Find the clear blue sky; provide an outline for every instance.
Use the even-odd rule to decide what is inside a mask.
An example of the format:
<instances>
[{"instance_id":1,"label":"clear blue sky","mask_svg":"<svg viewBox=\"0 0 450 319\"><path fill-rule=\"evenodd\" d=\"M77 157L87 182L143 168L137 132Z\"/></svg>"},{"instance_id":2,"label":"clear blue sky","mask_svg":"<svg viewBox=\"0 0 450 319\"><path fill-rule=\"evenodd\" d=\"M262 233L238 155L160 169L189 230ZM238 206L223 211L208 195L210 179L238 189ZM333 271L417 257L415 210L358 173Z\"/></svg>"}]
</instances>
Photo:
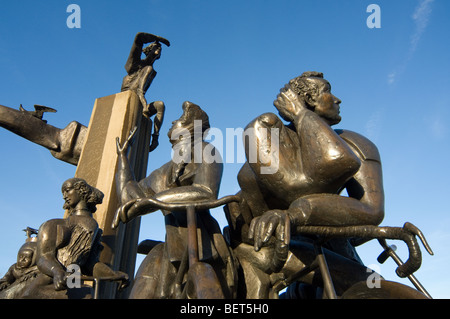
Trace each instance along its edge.
<instances>
[{"instance_id":1,"label":"clear blue sky","mask_svg":"<svg viewBox=\"0 0 450 319\"><path fill-rule=\"evenodd\" d=\"M0 10L0 104L15 108L21 104L29 110L35 103L57 108L57 113L47 113L45 117L51 125L62 128L74 120L87 125L95 99L119 92L130 47L136 33L140 31L161 35L171 41L170 49L164 46L161 59L154 64L158 74L146 96L148 100L164 100L167 110L159 148L150 155L149 172L170 159L170 146L165 136L171 122L180 116L182 101L188 100L198 104L208 112L212 126L225 132L227 128L241 128L261 113L276 111L272 103L281 87L292 78L310 70L321 71L331 83L333 93L342 100L341 108L342 122L335 128L344 128L359 132L377 144L382 156L386 199L386 215L382 226L401 226L409 220L424 232L435 253L429 257L423 249L423 265L416 275L434 298L449 298L450 279L444 273L449 263L450 217L448 204L450 172L448 168L450 129L446 123L450 115L450 44L448 40L450 3L445 0L378 0L316 1L310 0L240 1L162 1L68 1L2 1ZM1 155L0 160L0 277L15 262L17 251L25 239L24 227L38 228L43 221L63 216L61 183L75 174L75 167L53 158L47 150L0 128ZM164 239L164 228L160 212L142 217L141 239ZM237 172L243 163L226 163L220 195L234 194L238 191ZM377 265L376 258L382 249L374 240L360 248L359 253L367 265ZM81 28L68 29L66 8L73 2L81 7ZM366 7L372 3L378 4L381 10L381 28L368 28ZM396 277L394 261L388 260L379 270L385 278L408 284L408 280ZM403 260L407 258L403 242L394 242ZM213 213L224 227L223 213L220 209Z\"/></svg>"}]
</instances>

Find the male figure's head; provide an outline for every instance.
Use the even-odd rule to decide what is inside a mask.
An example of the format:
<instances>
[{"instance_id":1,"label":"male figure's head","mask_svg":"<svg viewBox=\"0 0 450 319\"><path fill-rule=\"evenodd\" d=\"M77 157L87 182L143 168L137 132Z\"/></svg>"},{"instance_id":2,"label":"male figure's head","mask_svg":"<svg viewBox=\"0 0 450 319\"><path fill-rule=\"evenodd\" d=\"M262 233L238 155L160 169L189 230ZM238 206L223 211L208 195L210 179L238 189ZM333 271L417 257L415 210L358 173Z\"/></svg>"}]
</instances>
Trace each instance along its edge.
<instances>
[{"instance_id":1,"label":"male figure's head","mask_svg":"<svg viewBox=\"0 0 450 319\"><path fill-rule=\"evenodd\" d=\"M318 72L313 72L309 71L304 73L300 76L293 79L281 89L279 94L274 102L275 107L277 108L282 118L288 121L293 121L294 117L299 112L302 107L309 109L317 114L326 121L329 125L333 125L339 123L341 119L339 112L341 100L331 94L331 86L329 82L323 78L323 74Z\"/></svg>"},{"instance_id":2,"label":"male figure's head","mask_svg":"<svg viewBox=\"0 0 450 319\"><path fill-rule=\"evenodd\" d=\"M168 134L172 147L173 152L172 157L172 161L181 167L193 161L198 163L203 161L203 156L202 147L199 148L195 145L201 145L204 139L204 134L206 130L210 128L208 115L197 105L186 100L182 105L183 111L182 117L172 122L172 126L169 131Z\"/></svg>"},{"instance_id":3,"label":"male figure's head","mask_svg":"<svg viewBox=\"0 0 450 319\"><path fill-rule=\"evenodd\" d=\"M162 48L161 44L157 41L150 44L142 50L143 52L146 56L146 61L147 59L153 61L154 61L160 58L161 54Z\"/></svg>"},{"instance_id":4,"label":"male figure's head","mask_svg":"<svg viewBox=\"0 0 450 319\"><path fill-rule=\"evenodd\" d=\"M210 128L209 118L207 114L197 105L189 101L185 101L182 106L183 112L180 118L172 122L172 127L169 129L168 136L170 140L173 145L179 143L177 142L186 141L190 138L189 142L193 142L196 135L199 135L200 131L195 133L195 129L201 125L201 129L201 133L199 137L203 137L205 131Z\"/></svg>"}]
</instances>

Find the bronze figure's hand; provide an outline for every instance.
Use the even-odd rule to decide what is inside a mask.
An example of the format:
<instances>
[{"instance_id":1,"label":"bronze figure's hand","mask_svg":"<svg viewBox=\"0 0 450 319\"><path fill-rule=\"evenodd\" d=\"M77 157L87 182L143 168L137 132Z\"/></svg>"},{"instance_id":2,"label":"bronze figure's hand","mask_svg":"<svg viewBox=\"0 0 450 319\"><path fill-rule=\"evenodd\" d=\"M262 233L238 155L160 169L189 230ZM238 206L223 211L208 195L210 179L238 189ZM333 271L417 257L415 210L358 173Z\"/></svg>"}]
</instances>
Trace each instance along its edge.
<instances>
[{"instance_id":1,"label":"bronze figure's hand","mask_svg":"<svg viewBox=\"0 0 450 319\"><path fill-rule=\"evenodd\" d=\"M289 216L286 211L278 210L270 210L265 213L261 216L253 219L250 225L249 234L249 238L254 240L254 245L255 251L259 251L263 245L263 244L267 244L272 235L274 235L276 240L284 245L288 245L290 241L290 220Z\"/></svg>"},{"instance_id":2,"label":"bronze figure's hand","mask_svg":"<svg viewBox=\"0 0 450 319\"><path fill-rule=\"evenodd\" d=\"M151 152L156 149L159 144L158 137L152 136L152 139L151 144L149 150L149 152Z\"/></svg>"},{"instance_id":3,"label":"bronze figure's hand","mask_svg":"<svg viewBox=\"0 0 450 319\"><path fill-rule=\"evenodd\" d=\"M279 94L274 102L274 106L279 110L281 114L283 114L286 120L293 121L301 114L308 109L299 101L299 97L291 90L282 90Z\"/></svg>"},{"instance_id":4,"label":"bronze figure's hand","mask_svg":"<svg viewBox=\"0 0 450 319\"><path fill-rule=\"evenodd\" d=\"M66 289L66 278L67 280L66 273L61 269L57 269L59 270L53 270L53 280L54 286L57 291Z\"/></svg>"},{"instance_id":5,"label":"bronze figure's hand","mask_svg":"<svg viewBox=\"0 0 450 319\"><path fill-rule=\"evenodd\" d=\"M134 216L131 216L129 213L130 208L138 202L141 200L139 199L132 199L117 209L115 217L112 225L113 229L117 228L118 227L120 222L125 223L129 222L130 220L134 218Z\"/></svg>"}]
</instances>

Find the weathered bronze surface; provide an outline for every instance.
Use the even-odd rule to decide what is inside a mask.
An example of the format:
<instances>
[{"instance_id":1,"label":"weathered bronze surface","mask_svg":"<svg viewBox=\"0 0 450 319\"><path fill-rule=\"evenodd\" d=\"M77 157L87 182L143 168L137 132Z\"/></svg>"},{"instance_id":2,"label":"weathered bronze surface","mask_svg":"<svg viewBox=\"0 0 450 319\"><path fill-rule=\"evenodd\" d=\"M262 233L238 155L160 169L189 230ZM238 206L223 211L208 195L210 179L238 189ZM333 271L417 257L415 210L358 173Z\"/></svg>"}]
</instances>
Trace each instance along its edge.
<instances>
[{"instance_id":1,"label":"weathered bronze surface","mask_svg":"<svg viewBox=\"0 0 450 319\"><path fill-rule=\"evenodd\" d=\"M10 267L5 275L0 280L0 299L13 299L20 298L23 290L26 285L33 281L39 273L36 263L36 250L37 244L36 242L37 238L30 235L37 234L37 230L27 227L26 231L27 235L27 240L20 248L17 255L17 262Z\"/></svg>"},{"instance_id":2,"label":"weathered bronze surface","mask_svg":"<svg viewBox=\"0 0 450 319\"><path fill-rule=\"evenodd\" d=\"M44 112L57 112L52 108L40 105L34 105L35 111L28 111L20 105L18 110L6 106L0 105L0 126L32 142L47 148L55 158L72 164L77 165L84 144L87 127L75 121L70 122L65 128L61 129L48 124L43 118ZM153 131L150 151L153 151L158 145L159 131L163 122L165 109L165 104L161 101L157 101L147 104L145 94L157 74L152 65L161 55L161 42L170 47L170 42L164 38L147 33L140 32L135 37L125 68L128 74L124 78L122 84L121 91L132 90L138 95L143 107L144 116L150 117L155 116L153 123ZM143 49L143 44L152 42L150 45ZM143 59L140 58L143 52L147 56Z\"/></svg>"},{"instance_id":3,"label":"weathered bronze surface","mask_svg":"<svg viewBox=\"0 0 450 319\"><path fill-rule=\"evenodd\" d=\"M157 73L153 67L154 62L160 58L162 49L160 42L170 47L170 43L167 39L147 33L139 32L135 37L125 68L128 74L124 78L122 84L121 91L132 90L137 94L143 107L144 114L148 117L155 115L151 146L149 151L153 151L157 147L158 143L159 132L164 118L165 106L162 101L156 101L148 104L145 95ZM145 43L150 43L147 47L143 48ZM145 58L140 58L143 53Z\"/></svg>"},{"instance_id":4,"label":"weathered bronze surface","mask_svg":"<svg viewBox=\"0 0 450 319\"><path fill-rule=\"evenodd\" d=\"M328 298L339 296L356 283L367 279L368 273L358 256L349 238L391 238L404 240L410 249L411 259L396 271L404 278L419 268L422 259L414 236L419 235L427 249L431 252L423 236L415 226L408 223L402 228L378 228L384 216L384 198L380 155L375 145L366 138L354 132L343 130L333 130L331 126L340 122L339 110L341 101L331 93L331 86L319 72L307 72L292 80L282 88L274 103L280 115L289 125L285 125L274 113L263 114L250 123L245 145L247 161L238 174L241 202L229 204L226 210L230 226L230 237L234 251L243 269L245 285L240 291L242 297L253 298L277 298L279 290L291 284L298 298L307 287L313 287L314 291L326 289ZM249 160L251 148L256 145L260 149L269 150L266 154L266 159ZM278 162L278 172L264 175L262 168L273 162ZM267 129L277 129L277 141L267 138ZM326 287L332 277L334 281L334 287ZM278 142L278 151L274 151L274 142ZM339 195L345 189L349 196Z\"/></svg>"},{"instance_id":5,"label":"weathered bronze surface","mask_svg":"<svg viewBox=\"0 0 450 319\"><path fill-rule=\"evenodd\" d=\"M103 193L79 178L70 178L62 186L62 192L65 203L63 208L69 211L65 219L52 219L43 223L37 232L37 236L23 246L19 252L18 262L5 277L5 282L10 284L14 282L11 276L27 283L14 291L13 298L52 299L80 298L91 297L91 289L85 285L77 287L68 287L68 277L72 274L70 270L75 266L80 268L79 281L87 276L94 278L120 282L120 289L128 285L128 274L113 270L108 266L98 260L102 248L101 243L102 232L92 215L96 211L96 206L102 202ZM32 279L23 278L24 274Z\"/></svg>"},{"instance_id":6,"label":"weathered bronze surface","mask_svg":"<svg viewBox=\"0 0 450 319\"><path fill-rule=\"evenodd\" d=\"M48 124L42 118L44 110L48 112L48 108L43 108L36 105L36 112L29 111L25 111L22 106L17 110L6 106L0 105L0 126L32 142L47 148L55 158L59 159L74 165L77 165L84 143L87 127L75 121L70 122L65 128L61 129Z\"/></svg>"},{"instance_id":7,"label":"weathered bronze surface","mask_svg":"<svg viewBox=\"0 0 450 319\"><path fill-rule=\"evenodd\" d=\"M183 114L173 124L168 133L174 155L172 159L146 177L147 152L156 149L166 106L162 101L147 103L145 94L156 75L153 65L161 56L161 42L170 47L169 41L159 36L141 32L136 34L125 69L120 95L107 97L98 103L92 119L111 118L110 122L94 121L87 127L75 121L63 129L51 126L43 118L44 113L57 111L45 106L35 105L35 111L28 111L20 105L19 110L0 105L0 126L48 149L57 158L78 166L77 174L89 176L89 184L82 178L70 178L62 186L66 218L47 220L37 231L27 227L27 242L19 249L17 260L0 280L0 298L98 298L98 284L102 281L119 282L119 289L128 284L134 262L127 262L124 256L135 255L140 216L161 210L165 217L166 240L162 242L148 240L140 243L139 252L147 254L138 271L128 298L279 298L281 289L287 288L282 298L431 298L413 275L421 265L422 259L418 237L429 254L433 253L421 231L408 221L401 227L380 227L385 214L381 159L378 149L370 140L356 132L331 129L340 122L340 100L331 93L331 84L318 72L306 72L288 82L280 91L274 103L279 115L268 113L260 115L248 124L243 138L247 160L237 175L240 190L237 194L218 198L223 166L218 150L204 140L204 132L210 127L208 115L197 104L187 101L182 104ZM366 281L372 275L360 259L354 247L376 238L384 250L378 259L381 263L390 256L398 265L397 276L409 278L417 289L381 279L379 289L370 289ZM102 230L93 216L104 195L97 187L100 180L107 191L108 212L117 210L111 226L112 213L104 213L105 232L111 233L106 262L100 261ZM91 287L85 284L75 289L67 286L73 265L81 269L81 281L93 281L96 289L93 297ZM386 243L386 239L401 240L408 246L409 257L404 263ZM223 206L229 224L222 232L210 209ZM97 142L105 146L112 136L117 131L116 150L103 148L103 159L97 156ZM108 264L112 259L117 269L126 269L130 274L112 269ZM100 172L111 174L110 178L98 177ZM132 146L136 134L138 142ZM104 116L115 113L117 117ZM117 245L119 252L112 252ZM134 127L126 138L130 127Z\"/></svg>"},{"instance_id":8,"label":"weathered bronze surface","mask_svg":"<svg viewBox=\"0 0 450 319\"><path fill-rule=\"evenodd\" d=\"M22 105L20 105L19 108L19 110L23 112L27 112L33 116L41 120L45 123L47 123L47 121L43 119L43 116L45 112L49 112L54 113L56 112L56 110L52 108L40 105L34 105L35 111L28 111L24 109Z\"/></svg>"},{"instance_id":9,"label":"weathered bronze surface","mask_svg":"<svg viewBox=\"0 0 450 319\"><path fill-rule=\"evenodd\" d=\"M151 249L138 270L130 298L180 298L185 296L207 298L235 297L236 275L234 261L230 250L222 235L218 224L206 207L199 209L187 207L196 203L217 198L222 174L223 166L221 162L198 161L194 161L195 145L201 146L202 153L206 148L216 155L217 150L203 140L203 132L209 128L209 119L206 113L197 105L187 101L183 105L183 115L174 122L168 134L174 150L178 154L190 154L182 157L180 161L170 161L141 181L135 181L129 168L126 152L134 132L130 136L121 146L118 140L119 165L116 178L122 204L118 210L114 226L118 226L120 222L126 223L136 217L161 209L158 203L177 203L187 208L170 210L162 209L165 216L166 230L166 241ZM195 125L200 125L200 138L194 133ZM194 259L187 258L190 252L194 255ZM188 249L192 245L196 246L194 251ZM188 259L194 261L187 265ZM196 285L202 286L199 290Z\"/></svg>"}]
</instances>

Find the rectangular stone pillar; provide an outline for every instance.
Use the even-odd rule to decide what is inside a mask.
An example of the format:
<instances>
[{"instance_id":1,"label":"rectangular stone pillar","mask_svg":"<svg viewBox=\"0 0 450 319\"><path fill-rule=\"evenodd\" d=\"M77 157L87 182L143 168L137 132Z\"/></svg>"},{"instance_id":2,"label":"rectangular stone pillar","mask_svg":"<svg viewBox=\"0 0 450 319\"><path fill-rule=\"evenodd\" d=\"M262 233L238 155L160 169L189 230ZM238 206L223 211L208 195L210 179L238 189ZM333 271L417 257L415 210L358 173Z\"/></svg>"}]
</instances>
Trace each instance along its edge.
<instances>
[{"instance_id":1,"label":"rectangular stone pillar","mask_svg":"<svg viewBox=\"0 0 450 319\"><path fill-rule=\"evenodd\" d=\"M127 91L96 99L89 124L84 147L74 176L85 179L91 185L96 187L104 193L103 203L97 206L97 210L94 216L103 232L103 240L104 248L100 257L101 261L109 265L114 269L126 272L133 278L135 268L140 222L140 217L127 224L121 224L117 230L112 229L112 222L116 211L119 206L119 199L116 191L115 178L117 165L116 136L122 142L127 138L132 128L137 125L138 130L130 150L129 159L137 181L144 178L146 174L151 131L151 121L142 115L142 106L136 94L132 91ZM108 285L110 289L102 289L101 298L114 298L115 292L111 290L112 285Z\"/></svg>"}]
</instances>

